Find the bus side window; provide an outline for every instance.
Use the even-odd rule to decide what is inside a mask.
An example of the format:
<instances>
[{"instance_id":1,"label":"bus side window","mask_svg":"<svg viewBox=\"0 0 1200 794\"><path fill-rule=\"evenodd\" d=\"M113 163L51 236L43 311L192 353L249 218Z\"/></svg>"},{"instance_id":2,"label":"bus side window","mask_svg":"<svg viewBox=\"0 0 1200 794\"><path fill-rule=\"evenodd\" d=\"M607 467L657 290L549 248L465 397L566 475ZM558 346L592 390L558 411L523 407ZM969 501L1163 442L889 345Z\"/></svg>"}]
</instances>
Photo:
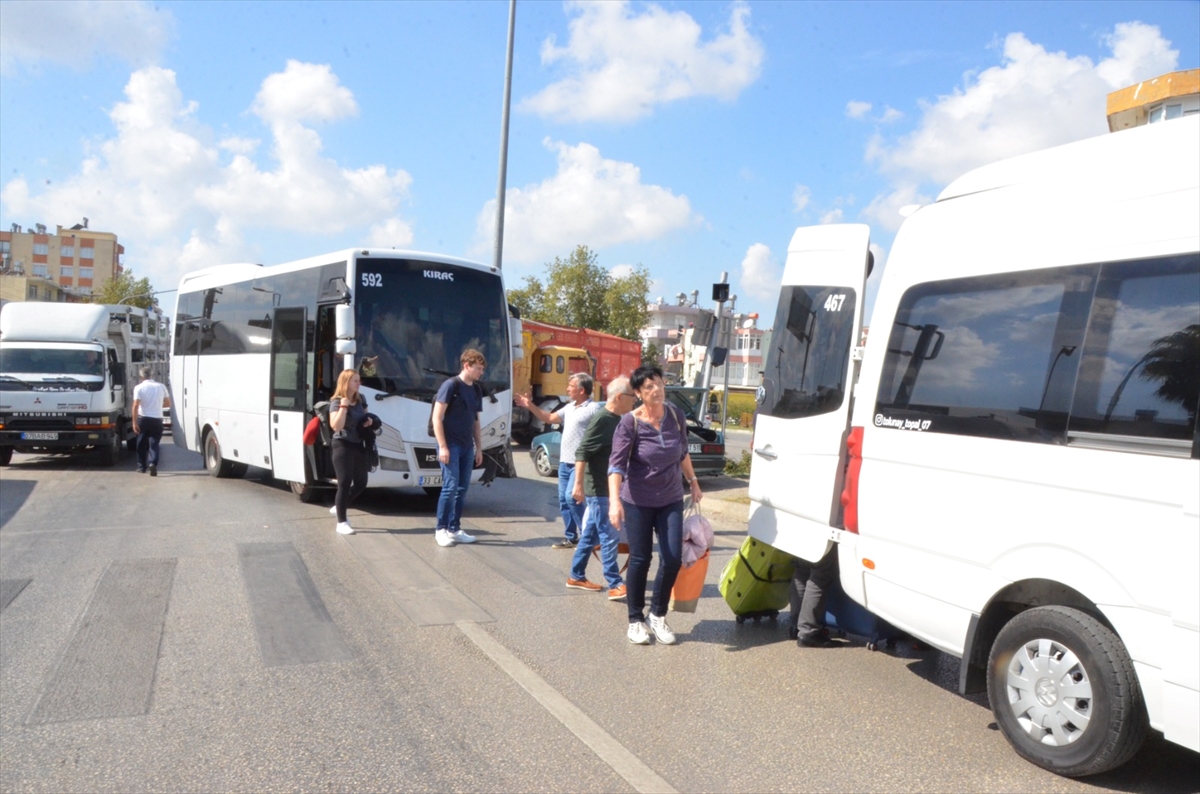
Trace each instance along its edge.
<instances>
[{"instance_id":1,"label":"bus side window","mask_svg":"<svg viewBox=\"0 0 1200 794\"><path fill-rule=\"evenodd\" d=\"M547 354L543 354L540 358L539 370L544 373L550 373L552 370L552 357Z\"/></svg>"}]
</instances>

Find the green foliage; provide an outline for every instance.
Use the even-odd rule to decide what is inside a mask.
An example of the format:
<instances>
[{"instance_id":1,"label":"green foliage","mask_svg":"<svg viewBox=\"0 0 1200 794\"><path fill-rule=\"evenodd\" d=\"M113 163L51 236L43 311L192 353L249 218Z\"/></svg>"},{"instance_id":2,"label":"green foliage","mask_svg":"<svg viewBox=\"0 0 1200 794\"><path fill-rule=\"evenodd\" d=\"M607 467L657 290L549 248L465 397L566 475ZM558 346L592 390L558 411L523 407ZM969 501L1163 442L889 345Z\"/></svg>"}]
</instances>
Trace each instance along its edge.
<instances>
[{"instance_id":1,"label":"green foliage","mask_svg":"<svg viewBox=\"0 0 1200 794\"><path fill-rule=\"evenodd\" d=\"M739 461L735 461L727 458L724 473L729 476L734 477L746 477L750 476L751 460L750 452L747 450L743 450Z\"/></svg>"},{"instance_id":2,"label":"green foliage","mask_svg":"<svg viewBox=\"0 0 1200 794\"><path fill-rule=\"evenodd\" d=\"M757 406L754 395L739 393L730 391L727 410L727 416L736 419L738 424L745 427L752 426L754 414ZM709 402L713 407L713 412L719 419L722 402L722 392L714 390L709 393Z\"/></svg>"},{"instance_id":3,"label":"green foliage","mask_svg":"<svg viewBox=\"0 0 1200 794\"><path fill-rule=\"evenodd\" d=\"M643 348L641 359L641 364L647 366L658 366L661 358L661 351L657 345L651 343Z\"/></svg>"},{"instance_id":4,"label":"green foliage","mask_svg":"<svg viewBox=\"0 0 1200 794\"><path fill-rule=\"evenodd\" d=\"M143 308L151 308L155 302L153 294L154 290L148 278L135 279L131 270L126 270L116 275L105 283L92 294L91 302L101 304L115 304L122 303Z\"/></svg>"},{"instance_id":5,"label":"green foliage","mask_svg":"<svg viewBox=\"0 0 1200 794\"><path fill-rule=\"evenodd\" d=\"M521 312L523 318L565 326L589 328L637 341L648 319L647 307L650 278L648 270L639 264L629 275L616 278L598 264L598 255L581 244L565 259L558 257L546 266L546 284L533 276L525 277L523 287L508 290L507 300Z\"/></svg>"}]
</instances>

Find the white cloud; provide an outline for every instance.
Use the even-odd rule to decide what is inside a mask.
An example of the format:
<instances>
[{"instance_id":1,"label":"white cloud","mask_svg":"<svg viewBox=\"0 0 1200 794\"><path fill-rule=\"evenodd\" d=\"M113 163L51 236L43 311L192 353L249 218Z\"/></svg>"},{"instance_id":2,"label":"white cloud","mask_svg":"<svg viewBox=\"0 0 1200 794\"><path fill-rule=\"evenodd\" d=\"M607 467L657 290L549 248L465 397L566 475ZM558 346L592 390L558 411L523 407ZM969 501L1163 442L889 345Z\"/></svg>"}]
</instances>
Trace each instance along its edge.
<instances>
[{"instance_id":1,"label":"white cloud","mask_svg":"<svg viewBox=\"0 0 1200 794\"><path fill-rule=\"evenodd\" d=\"M702 29L690 15L651 4L636 14L626 0L619 2L567 2L566 9L572 16L568 44L559 48L552 36L543 43L541 54L543 65L563 64L567 76L522 101L520 108L543 116L572 121L596 120L626 122L648 115L658 105L695 96L712 96L730 102L759 77L764 54L763 44L748 31L749 7L743 2L733 3L727 30L706 41L701 41Z\"/></svg>"},{"instance_id":2,"label":"white cloud","mask_svg":"<svg viewBox=\"0 0 1200 794\"><path fill-rule=\"evenodd\" d=\"M626 242L654 240L701 219L693 214L688 197L675 195L667 188L642 183L640 169L633 164L603 158L596 147L586 143L570 146L547 138L543 142L546 148L557 153L557 173L537 184L507 190L505 204L505 259L523 263L535 263L569 251L581 243L595 249ZM493 239L496 204L494 199L487 202L478 217L475 251L489 250Z\"/></svg>"},{"instance_id":3,"label":"white cloud","mask_svg":"<svg viewBox=\"0 0 1200 794\"><path fill-rule=\"evenodd\" d=\"M775 260L768 245L756 243L749 247L741 264L740 289L745 296L772 304L778 296L782 275L782 268Z\"/></svg>"},{"instance_id":4,"label":"white cloud","mask_svg":"<svg viewBox=\"0 0 1200 794\"><path fill-rule=\"evenodd\" d=\"M921 192L914 182L895 182L890 191L878 194L862 211L862 216L874 226L893 232L899 229L904 219L899 211L904 207L912 205L923 205L932 203L933 198Z\"/></svg>"},{"instance_id":5,"label":"white cloud","mask_svg":"<svg viewBox=\"0 0 1200 794\"><path fill-rule=\"evenodd\" d=\"M811 199L811 189L804 185L797 184L793 192L793 210L798 213L803 211L808 205Z\"/></svg>"},{"instance_id":6,"label":"white cloud","mask_svg":"<svg viewBox=\"0 0 1200 794\"><path fill-rule=\"evenodd\" d=\"M213 147L211 132L197 122L198 108L194 102L185 102L172 71L152 66L134 72L125 88L126 99L110 111L116 134L98 144L74 176L35 195L22 176L7 182L0 193L7 214L53 219L88 216L94 228L116 230L127 240L126 265L163 285L189 269L225 262L260 259L248 239L263 232L280 230L302 235L359 232L373 245L408 245L412 239L412 228L396 214L412 180L406 172L375 165L350 170L321 155L320 135L298 122L301 117L331 120L352 111L353 98L326 67L290 63L282 76L305 76L310 110L300 110L287 101L295 81L267 78L254 106L272 126L272 168L263 171L250 157L258 141L230 137Z\"/></svg>"},{"instance_id":7,"label":"white cloud","mask_svg":"<svg viewBox=\"0 0 1200 794\"><path fill-rule=\"evenodd\" d=\"M966 76L964 86L925 105L918 129L891 143L876 137L868 147L867 158L888 175L912 182L931 182L943 185L978 165L1107 132L1105 112L1107 93L1138 80L1150 78L1177 68L1178 54L1155 27L1135 22L1119 24L1106 40L1114 55L1095 64L1086 56L1071 57L1062 52L1049 52L1020 33L1012 33L1004 40L1002 64Z\"/></svg>"},{"instance_id":8,"label":"white cloud","mask_svg":"<svg viewBox=\"0 0 1200 794\"><path fill-rule=\"evenodd\" d=\"M834 224L842 222L844 214L842 208L835 208L821 215L819 219L819 224Z\"/></svg>"},{"instance_id":9,"label":"white cloud","mask_svg":"<svg viewBox=\"0 0 1200 794\"><path fill-rule=\"evenodd\" d=\"M263 81L261 89L251 110L266 122L273 125L285 123L309 121L328 122L355 115L359 111L352 93L341 85L329 64L308 64L289 59L284 72L272 74Z\"/></svg>"},{"instance_id":10,"label":"white cloud","mask_svg":"<svg viewBox=\"0 0 1200 794\"><path fill-rule=\"evenodd\" d=\"M872 109L872 104L868 102L851 100L847 103L845 113L850 118L857 119L861 119L865 118L867 113Z\"/></svg>"},{"instance_id":11,"label":"white cloud","mask_svg":"<svg viewBox=\"0 0 1200 794\"><path fill-rule=\"evenodd\" d=\"M0 4L0 72L7 74L20 65L34 66L44 61L82 69L98 57L117 57L138 67L155 63L172 35L175 18L167 11L151 3L108 0L104 2L86 2L82 0L6 0Z\"/></svg>"},{"instance_id":12,"label":"white cloud","mask_svg":"<svg viewBox=\"0 0 1200 794\"><path fill-rule=\"evenodd\" d=\"M885 106L885 111L879 119L880 122L886 124L894 123L904 117L903 112L889 106Z\"/></svg>"},{"instance_id":13,"label":"white cloud","mask_svg":"<svg viewBox=\"0 0 1200 794\"><path fill-rule=\"evenodd\" d=\"M635 266L631 264L618 264L609 270L609 275L615 279L621 279L633 275L635 270Z\"/></svg>"}]
</instances>

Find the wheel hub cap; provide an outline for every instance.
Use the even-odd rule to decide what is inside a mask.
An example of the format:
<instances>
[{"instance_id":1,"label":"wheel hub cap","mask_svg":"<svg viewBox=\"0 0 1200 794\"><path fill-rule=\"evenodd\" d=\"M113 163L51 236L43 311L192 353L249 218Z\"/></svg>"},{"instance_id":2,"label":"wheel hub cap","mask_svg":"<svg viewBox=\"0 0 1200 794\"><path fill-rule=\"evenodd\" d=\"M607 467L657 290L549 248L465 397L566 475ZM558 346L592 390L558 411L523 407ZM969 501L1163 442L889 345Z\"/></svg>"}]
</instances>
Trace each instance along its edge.
<instances>
[{"instance_id":1,"label":"wheel hub cap","mask_svg":"<svg viewBox=\"0 0 1200 794\"><path fill-rule=\"evenodd\" d=\"M1041 678L1035 686L1035 691L1038 701L1044 706L1049 707L1054 705L1058 699L1057 688L1052 681L1046 678Z\"/></svg>"}]
</instances>

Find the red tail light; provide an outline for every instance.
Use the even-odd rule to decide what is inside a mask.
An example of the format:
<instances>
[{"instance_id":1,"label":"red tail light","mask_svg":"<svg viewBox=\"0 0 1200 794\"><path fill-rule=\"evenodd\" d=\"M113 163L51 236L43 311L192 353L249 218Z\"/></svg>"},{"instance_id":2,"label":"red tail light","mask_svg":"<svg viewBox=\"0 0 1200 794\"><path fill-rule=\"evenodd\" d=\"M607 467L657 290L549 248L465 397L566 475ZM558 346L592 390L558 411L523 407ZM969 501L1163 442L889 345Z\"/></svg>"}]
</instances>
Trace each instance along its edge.
<instances>
[{"instance_id":1,"label":"red tail light","mask_svg":"<svg viewBox=\"0 0 1200 794\"><path fill-rule=\"evenodd\" d=\"M843 507L844 530L858 534L859 530L858 517L858 502L859 480L862 461L863 427L852 427L846 441L848 464L844 487L840 500Z\"/></svg>"},{"instance_id":2,"label":"red tail light","mask_svg":"<svg viewBox=\"0 0 1200 794\"><path fill-rule=\"evenodd\" d=\"M724 454L724 444L703 444L701 450L703 454Z\"/></svg>"}]
</instances>

